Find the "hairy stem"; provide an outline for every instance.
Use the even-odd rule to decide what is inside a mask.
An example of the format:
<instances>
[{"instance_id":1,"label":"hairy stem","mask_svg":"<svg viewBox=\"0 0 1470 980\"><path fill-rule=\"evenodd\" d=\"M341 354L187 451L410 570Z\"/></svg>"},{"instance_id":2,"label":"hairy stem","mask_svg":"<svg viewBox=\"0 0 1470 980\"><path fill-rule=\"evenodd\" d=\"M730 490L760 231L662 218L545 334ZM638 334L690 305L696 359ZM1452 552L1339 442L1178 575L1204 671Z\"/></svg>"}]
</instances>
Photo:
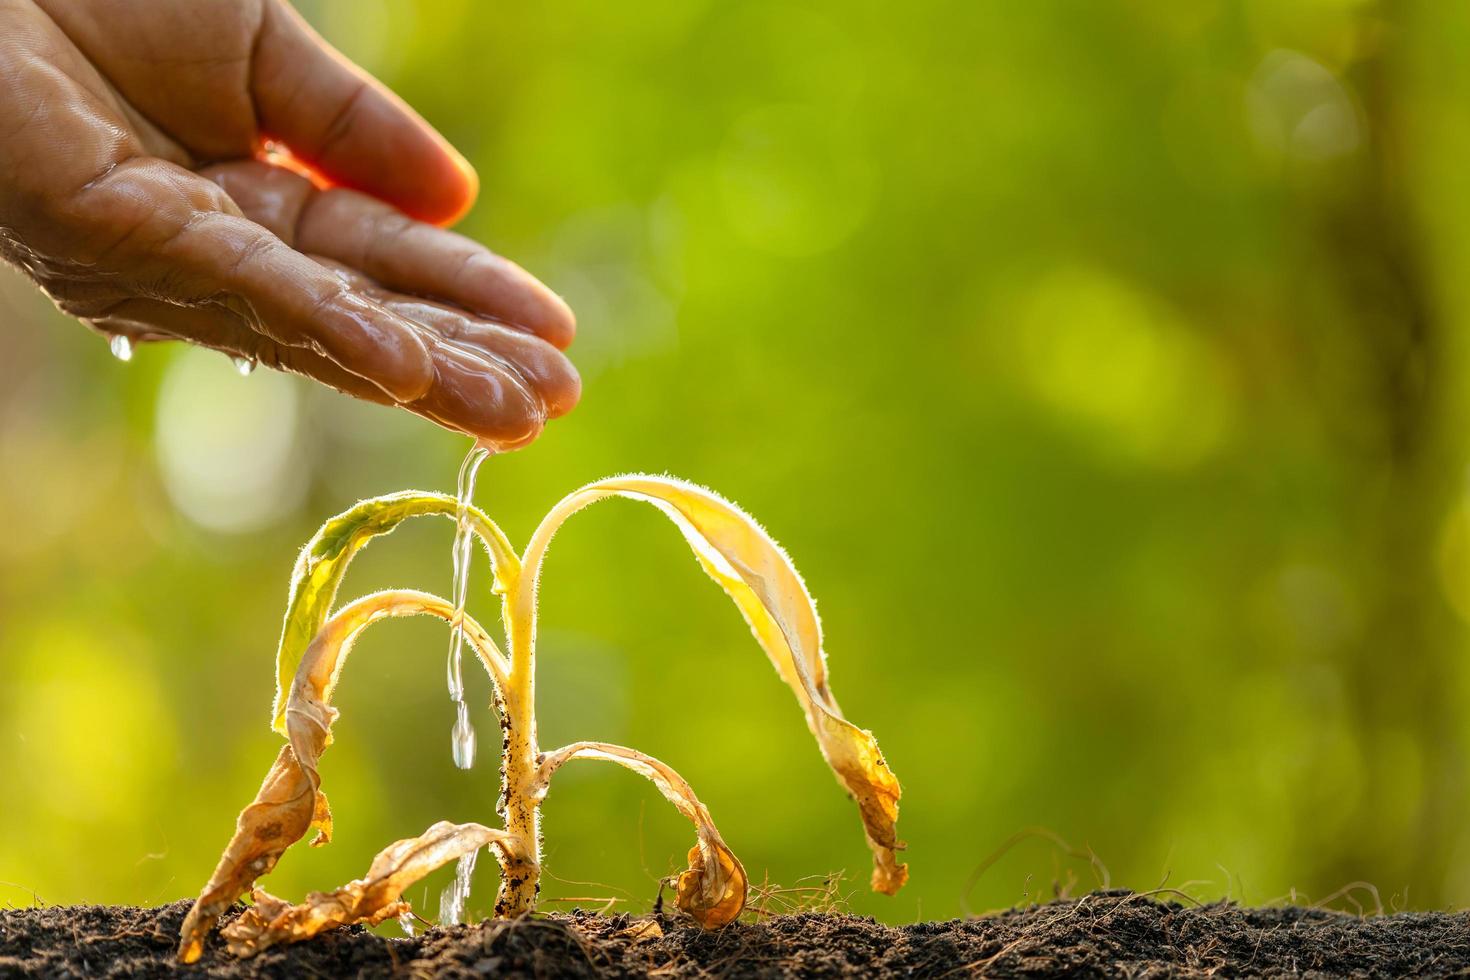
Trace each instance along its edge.
<instances>
[{"instance_id":1,"label":"hairy stem","mask_svg":"<svg viewBox=\"0 0 1470 980\"><path fill-rule=\"evenodd\" d=\"M534 792L539 753L534 711L535 696L534 671L535 617L516 614L528 603L534 611L534 595L522 596L522 587L534 590L535 579L525 580L517 573L505 583L504 603L507 638L510 649L510 675L502 709L503 748L501 774L502 788L497 810L507 831L524 843L520 861L504 868L495 908L496 917L515 917L533 910L539 889L540 861L539 795Z\"/></svg>"}]
</instances>

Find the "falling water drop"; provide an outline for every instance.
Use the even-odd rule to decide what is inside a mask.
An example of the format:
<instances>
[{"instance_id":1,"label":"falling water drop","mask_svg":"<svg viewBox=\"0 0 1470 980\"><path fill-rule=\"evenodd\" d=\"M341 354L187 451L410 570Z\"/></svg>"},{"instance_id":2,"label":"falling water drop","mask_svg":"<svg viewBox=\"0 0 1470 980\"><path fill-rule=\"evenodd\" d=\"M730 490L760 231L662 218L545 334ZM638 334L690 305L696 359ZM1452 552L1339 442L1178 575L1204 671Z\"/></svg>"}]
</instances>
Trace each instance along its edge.
<instances>
[{"instance_id":1,"label":"falling water drop","mask_svg":"<svg viewBox=\"0 0 1470 980\"><path fill-rule=\"evenodd\" d=\"M232 361L237 371L242 377L249 376L254 370L257 363L254 358L241 356L232 357Z\"/></svg>"},{"instance_id":2,"label":"falling water drop","mask_svg":"<svg viewBox=\"0 0 1470 980\"><path fill-rule=\"evenodd\" d=\"M475 730L469 718L467 704L461 699L456 702L456 720L452 732L452 746L454 763L458 768L467 770L473 767L475 759L477 743Z\"/></svg>"},{"instance_id":3,"label":"falling water drop","mask_svg":"<svg viewBox=\"0 0 1470 980\"><path fill-rule=\"evenodd\" d=\"M452 554L453 562L453 583L452 600L455 606L447 664L447 676L449 693L456 706L456 721L452 731L452 746L455 765L462 769L472 768L475 759L476 737L465 702L462 672L463 630L462 622L467 596L469 566L472 555L471 533L467 518L468 508L473 498L475 482L480 465L491 454L488 449L475 446L464 459L458 475L456 529Z\"/></svg>"},{"instance_id":4,"label":"falling water drop","mask_svg":"<svg viewBox=\"0 0 1470 980\"><path fill-rule=\"evenodd\" d=\"M127 362L131 360L133 353L133 347L131 339L123 334L116 334L111 337L109 344L112 355L120 361Z\"/></svg>"}]
</instances>

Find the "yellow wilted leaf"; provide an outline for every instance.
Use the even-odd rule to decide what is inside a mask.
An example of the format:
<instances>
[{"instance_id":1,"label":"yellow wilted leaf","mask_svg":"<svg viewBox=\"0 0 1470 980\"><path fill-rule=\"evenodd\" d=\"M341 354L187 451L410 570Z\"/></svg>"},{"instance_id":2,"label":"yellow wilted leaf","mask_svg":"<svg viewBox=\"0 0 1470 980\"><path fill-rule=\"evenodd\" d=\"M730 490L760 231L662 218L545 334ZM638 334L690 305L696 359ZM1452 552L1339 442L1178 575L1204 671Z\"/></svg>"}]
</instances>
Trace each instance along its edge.
<instances>
[{"instance_id":1,"label":"yellow wilted leaf","mask_svg":"<svg viewBox=\"0 0 1470 980\"><path fill-rule=\"evenodd\" d=\"M874 862L872 888L893 895L907 881L907 867L897 862L896 852L905 846L895 836L901 787L884 760L873 735L845 720L829 686L820 622L812 599L789 557L747 513L712 492L685 482L658 476L632 475L596 481L570 494L556 505L536 530L522 560L521 580L511 612L512 621L534 624L536 586L549 541L565 520L590 503L616 495L653 504L678 527L705 571L731 596L781 677L795 693L822 752L838 780L857 802Z\"/></svg>"},{"instance_id":2,"label":"yellow wilted leaf","mask_svg":"<svg viewBox=\"0 0 1470 980\"><path fill-rule=\"evenodd\" d=\"M302 941L330 929L358 923L373 925L408 911L409 904L400 900L404 890L442 865L493 843L502 853L502 860L515 860L519 850L517 840L507 832L472 823L458 825L441 820L419 837L397 841L376 855L366 876L331 892L312 892L302 904L292 905L258 889L254 893L255 904L221 931L232 954L246 958L274 945Z\"/></svg>"}]
</instances>

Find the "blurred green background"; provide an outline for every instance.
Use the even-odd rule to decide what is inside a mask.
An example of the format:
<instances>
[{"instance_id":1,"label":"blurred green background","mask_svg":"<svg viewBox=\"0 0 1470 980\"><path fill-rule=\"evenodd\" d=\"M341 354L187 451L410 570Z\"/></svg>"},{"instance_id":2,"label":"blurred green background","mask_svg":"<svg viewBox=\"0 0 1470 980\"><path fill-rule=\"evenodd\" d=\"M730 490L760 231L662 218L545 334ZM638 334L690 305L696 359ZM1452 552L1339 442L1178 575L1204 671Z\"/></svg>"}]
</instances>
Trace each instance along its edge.
<instances>
[{"instance_id":1,"label":"blurred green background","mask_svg":"<svg viewBox=\"0 0 1470 980\"><path fill-rule=\"evenodd\" d=\"M911 885L892 900L866 892L868 857L855 813L824 767L796 708L733 609L653 509L614 501L576 518L560 535L544 580L540 707L543 745L606 738L662 756L695 785L754 878L784 883L846 870L854 909L894 922L958 915L968 873L1019 829L1041 826L1100 856L1116 885L1181 887L1199 897L1319 899L1356 880L1411 908L1469 904L1470 444L1466 437L1470 304L1470 7L1424 2L717 2L512 4L319 0L302 9L334 44L390 84L465 151L483 176L483 197L462 228L541 275L579 310L584 403L529 450L486 464L477 498L519 543L564 491L619 470L667 471L718 489L756 514L794 556L823 609L835 689L850 717L875 731L906 789L900 830L910 844ZM408 487L450 489L467 440L276 374L238 378L222 355L149 346L125 366L8 271L0 279L0 880L0 902L160 902L196 894L279 746L268 726L274 651L293 556L321 521L358 498ZM291 852L264 885L293 898L358 875L378 848L442 818L491 820L496 793L492 715L479 714L481 765L467 774L451 766L442 625L417 620L381 625L366 637L339 691L343 718L323 771L338 820L332 847ZM642 909L693 840L686 823L630 773L581 763L562 773L546 806L547 899L610 896ZM343 598L393 584L449 592L449 524L418 522L373 545L352 568ZM981 875L969 903L983 910L1094 884L1088 864L1029 838ZM494 863L481 861L470 909L483 916L493 900ZM471 583L471 611L496 621L483 563ZM409 895L432 917L447 869Z\"/></svg>"}]
</instances>

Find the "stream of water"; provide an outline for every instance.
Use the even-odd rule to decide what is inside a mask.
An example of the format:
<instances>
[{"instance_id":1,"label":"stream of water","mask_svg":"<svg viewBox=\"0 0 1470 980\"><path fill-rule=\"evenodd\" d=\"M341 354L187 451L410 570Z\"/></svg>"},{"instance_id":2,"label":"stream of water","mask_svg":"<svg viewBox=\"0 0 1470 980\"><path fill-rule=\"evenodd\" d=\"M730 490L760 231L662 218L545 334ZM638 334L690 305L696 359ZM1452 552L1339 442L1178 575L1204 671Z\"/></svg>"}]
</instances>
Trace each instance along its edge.
<instances>
[{"instance_id":1,"label":"stream of water","mask_svg":"<svg viewBox=\"0 0 1470 980\"><path fill-rule=\"evenodd\" d=\"M458 859L454 880L443 889L440 898L439 925L443 926L462 923L470 889L470 882L479 851L475 850L463 855Z\"/></svg>"},{"instance_id":2,"label":"stream of water","mask_svg":"<svg viewBox=\"0 0 1470 980\"><path fill-rule=\"evenodd\" d=\"M447 667L448 690L456 708L456 719L452 732L453 761L458 768L467 770L473 767L476 753L476 734L465 702L462 667L464 641L462 620L467 596L469 566L473 551L473 537L467 519L467 511L472 501L479 467L490 454L490 450L476 445L464 459L458 475L456 529L452 554L453 566L452 600L455 610L451 631Z\"/></svg>"}]
</instances>

